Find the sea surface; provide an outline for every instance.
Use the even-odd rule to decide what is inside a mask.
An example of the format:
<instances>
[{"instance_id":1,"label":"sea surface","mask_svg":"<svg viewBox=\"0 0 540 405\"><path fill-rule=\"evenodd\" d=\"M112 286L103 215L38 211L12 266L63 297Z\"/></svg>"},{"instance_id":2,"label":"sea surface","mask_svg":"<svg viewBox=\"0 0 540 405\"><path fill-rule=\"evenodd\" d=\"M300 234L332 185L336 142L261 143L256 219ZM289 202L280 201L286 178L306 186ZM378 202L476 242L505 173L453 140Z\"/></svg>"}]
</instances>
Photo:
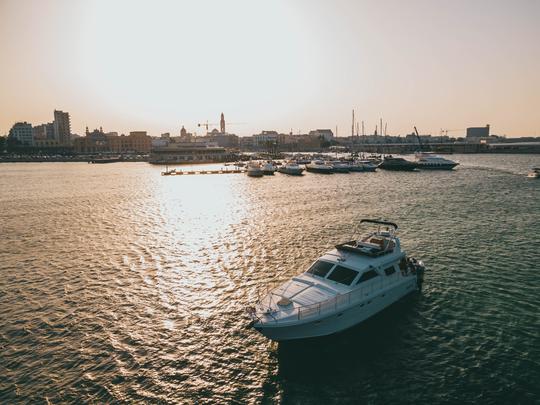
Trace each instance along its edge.
<instances>
[{"instance_id":1,"label":"sea surface","mask_svg":"<svg viewBox=\"0 0 540 405\"><path fill-rule=\"evenodd\" d=\"M0 403L171 403L305 404L482 403L525 404L540 403L540 181L524 177L529 167L540 164L539 155L453 155L461 164L454 172L387 172L322 175L309 173L297 178L277 173L273 177L250 178L243 174L163 177L160 167L142 163L87 164L83 163L0 163ZM282 344L272 343L249 327L245 310L266 286L302 272L321 254L351 237L361 218L391 219L399 224L402 244L409 254L425 261L428 269L423 289L361 325L335 336Z\"/></svg>"}]
</instances>

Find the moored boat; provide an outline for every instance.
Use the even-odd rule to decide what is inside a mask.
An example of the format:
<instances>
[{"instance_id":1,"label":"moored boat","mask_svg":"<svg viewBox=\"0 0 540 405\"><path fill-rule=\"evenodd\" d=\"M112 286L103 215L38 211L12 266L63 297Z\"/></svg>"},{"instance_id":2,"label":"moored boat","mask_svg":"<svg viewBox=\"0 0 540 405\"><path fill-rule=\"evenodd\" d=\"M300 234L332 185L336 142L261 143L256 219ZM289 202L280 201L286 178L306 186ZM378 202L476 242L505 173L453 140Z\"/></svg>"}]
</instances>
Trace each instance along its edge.
<instances>
[{"instance_id":1,"label":"moored boat","mask_svg":"<svg viewBox=\"0 0 540 405\"><path fill-rule=\"evenodd\" d=\"M287 161L278 168L278 172L290 175L302 175L304 168L298 165L297 161L289 160L291 161Z\"/></svg>"},{"instance_id":2,"label":"moored boat","mask_svg":"<svg viewBox=\"0 0 540 405\"><path fill-rule=\"evenodd\" d=\"M272 175L275 173L276 169L276 168L272 162L270 161L268 161L264 163L261 168L263 172L264 175Z\"/></svg>"},{"instance_id":3,"label":"moored boat","mask_svg":"<svg viewBox=\"0 0 540 405\"><path fill-rule=\"evenodd\" d=\"M401 247L399 238L395 234L398 228L395 223L378 220L362 219L361 223L376 225L376 230L368 233L364 237L336 245L335 249L323 255L304 273L294 277L265 294L248 312L254 328L265 336L273 340L280 341L307 338L327 335L339 332L362 322L409 294L420 289L423 281L424 268L423 263L407 256Z\"/></svg>"},{"instance_id":4,"label":"moored boat","mask_svg":"<svg viewBox=\"0 0 540 405\"><path fill-rule=\"evenodd\" d=\"M260 164L257 162L248 162L247 167L246 174L251 177L262 177L264 174Z\"/></svg>"},{"instance_id":5,"label":"moored boat","mask_svg":"<svg viewBox=\"0 0 540 405\"><path fill-rule=\"evenodd\" d=\"M377 168L377 165L373 164L371 161L367 160L359 160L352 162L349 167L351 172L375 172Z\"/></svg>"},{"instance_id":6,"label":"moored boat","mask_svg":"<svg viewBox=\"0 0 540 405\"><path fill-rule=\"evenodd\" d=\"M335 161L327 162L327 164L331 165L335 173L349 173L350 171L350 165L348 162L344 162L339 160Z\"/></svg>"},{"instance_id":7,"label":"moored boat","mask_svg":"<svg viewBox=\"0 0 540 405\"><path fill-rule=\"evenodd\" d=\"M334 172L332 165L326 164L324 161L320 160L315 160L305 166L307 171L309 172L326 174L330 174Z\"/></svg>"}]
</instances>

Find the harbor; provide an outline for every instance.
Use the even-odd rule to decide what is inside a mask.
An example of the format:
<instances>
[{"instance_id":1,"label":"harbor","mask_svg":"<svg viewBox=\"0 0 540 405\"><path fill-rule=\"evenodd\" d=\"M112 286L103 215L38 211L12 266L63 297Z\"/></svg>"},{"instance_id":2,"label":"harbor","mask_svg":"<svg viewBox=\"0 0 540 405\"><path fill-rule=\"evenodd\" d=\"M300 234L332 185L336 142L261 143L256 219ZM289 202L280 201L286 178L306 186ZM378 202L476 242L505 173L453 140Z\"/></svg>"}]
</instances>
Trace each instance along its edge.
<instances>
[{"instance_id":1,"label":"harbor","mask_svg":"<svg viewBox=\"0 0 540 405\"><path fill-rule=\"evenodd\" d=\"M540 74L540 0L435 2L323 1L137 1L1 0L0 140L0 404L311 405L473 405L540 404Z\"/></svg>"},{"instance_id":2,"label":"harbor","mask_svg":"<svg viewBox=\"0 0 540 405\"><path fill-rule=\"evenodd\" d=\"M356 393L385 379L394 383L396 389L377 391L377 402L396 403L404 396L426 403L443 396L467 403L473 390L486 402L506 402L515 398L528 399L536 378L529 359L540 356L536 342L536 291L537 247L540 191L539 182L525 177L537 161L535 155L451 155L461 165L450 171L435 171L316 174L304 171L302 177L277 174L257 179L244 174L161 177L164 166L125 162L97 165L81 163L22 163L3 165L0 181L4 233L0 243L3 273L0 298L2 353L2 397L5 402L49 396L52 402L151 402L162 396L170 403L201 402L208 397L217 402L234 402L238 395L259 402L356 402ZM286 282L309 268L316 259L353 236L353 228L363 218L386 218L396 222L403 251L425 263L427 268L421 294L413 294L362 324L338 335L300 342L273 343L249 326L246 307L253 306L268 287ZM206 171L226 167L221 164L179 166L186 170ZM511 390L505 384L509 375L515 375ZM33 361L37 356L51 359L46 363ZM400 371L412 367L417 371L411 374ZM420 376L422 389L415 388Z\"/></svg>"}]
</instances>

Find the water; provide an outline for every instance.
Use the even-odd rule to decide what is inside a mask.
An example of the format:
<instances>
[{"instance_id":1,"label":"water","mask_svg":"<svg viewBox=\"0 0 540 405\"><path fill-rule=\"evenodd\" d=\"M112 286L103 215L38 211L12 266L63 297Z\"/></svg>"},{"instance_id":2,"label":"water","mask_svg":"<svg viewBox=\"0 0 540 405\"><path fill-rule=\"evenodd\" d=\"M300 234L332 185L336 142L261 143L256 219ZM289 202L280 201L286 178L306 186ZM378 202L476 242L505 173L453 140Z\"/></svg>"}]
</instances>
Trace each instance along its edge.
<instances>
[{"instance_id":1,"label":"water","mask_svg":"<svg viewBox=\"0 0 540 405\"><path fill-rule=\"evenodd\" d=\"M172 177L160 177L161 168L142 163L95 165L80 163L0 164L0 402L276 403L310 404L383 403L532 403L540 400L540 303L540 181L525 178L528 167L539 164L539 156L485 155L452 156L462 162L455 172L316 174L255 179L239 174ZM429 266L422 294L409 297L366 323L341 334L305 342L277 345L248 328L244 308L255 300L257 290L298 273L334 244L349 239L354 225L363 217L384 217L398 222L404 248Z\"/></svg>"}]
</instances>

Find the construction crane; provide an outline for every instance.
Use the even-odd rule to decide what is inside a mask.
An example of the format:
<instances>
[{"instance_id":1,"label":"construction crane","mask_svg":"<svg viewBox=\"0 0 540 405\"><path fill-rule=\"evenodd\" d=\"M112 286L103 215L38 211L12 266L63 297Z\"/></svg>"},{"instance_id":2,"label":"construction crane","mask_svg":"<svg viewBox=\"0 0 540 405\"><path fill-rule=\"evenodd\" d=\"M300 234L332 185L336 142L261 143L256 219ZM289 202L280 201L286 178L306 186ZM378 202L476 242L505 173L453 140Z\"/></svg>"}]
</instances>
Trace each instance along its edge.
<instances>
[{"instance_id":1,"label":"construction crane","mask_svg":"<svg viewBox=\"0 0 540 405\"><path fill-rule=\"evenodd\" d=\"M423 147L420 136L419 135L418 131L415 125L414 128L415 134L417 138L419 143L419 148L421 152L423 148Z\"/></svg>"},{"instance_id":2,"label":"construction crane","mask_svg":"<svg viewBox=\"0 0 540 405\"><path fill-rule=\"evenodd\" d=\"M197 124L198 127L204 127L208 133L209 128L212 127L220 127L221 123L209 123L207 120L206 122L200 123ZM236 122L230 123L232 122L226 122L226 125L240 125L247 124L244 122Z\"/></svg>"}]
</instances>

